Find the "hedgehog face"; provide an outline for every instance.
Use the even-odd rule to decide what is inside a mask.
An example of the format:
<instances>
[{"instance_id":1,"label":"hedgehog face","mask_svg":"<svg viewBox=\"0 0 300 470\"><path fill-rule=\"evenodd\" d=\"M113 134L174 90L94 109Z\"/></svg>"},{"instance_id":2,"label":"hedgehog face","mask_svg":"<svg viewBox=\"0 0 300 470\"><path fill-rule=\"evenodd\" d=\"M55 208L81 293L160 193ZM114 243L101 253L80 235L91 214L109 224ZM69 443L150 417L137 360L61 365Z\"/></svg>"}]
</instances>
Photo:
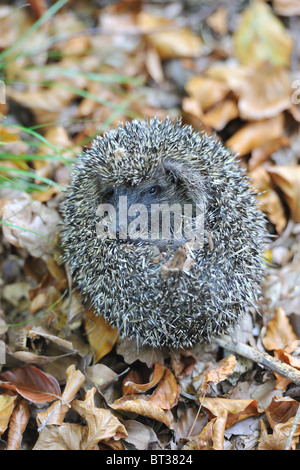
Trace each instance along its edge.
<instances>
[{"instance_id":1,"label":"hedgehog face","mask_svg":"<svg viewBox=\"0 0 300 470\"><path fill-rule=\"evenodd\" d=\"M153 120L147 121L135 120L94 140L91 147L87 149L74 169L72 181L66 192L66 197L62 205L63 224L62 241L64 256L82 294L94 306L96 314L103 314L108 321L119 329L120 335L154 347L168 346L173 348L190 346L199 341L209 341L213 337L230 330L249 307L256 304L264 271L263 254L265 235L265 220L258 208L249 183L232 154L212 137L194 132L192 128L177 122ZM174 209L165 225L169 230L165 236L156 216L164 205L179 208L180 218ZM201 237L198 231L181 232L193 221L199 221L196 210L199 206L202 218ZM183 210L188 206L193 207L187 216Z\"/></svg>"}]
</instances>

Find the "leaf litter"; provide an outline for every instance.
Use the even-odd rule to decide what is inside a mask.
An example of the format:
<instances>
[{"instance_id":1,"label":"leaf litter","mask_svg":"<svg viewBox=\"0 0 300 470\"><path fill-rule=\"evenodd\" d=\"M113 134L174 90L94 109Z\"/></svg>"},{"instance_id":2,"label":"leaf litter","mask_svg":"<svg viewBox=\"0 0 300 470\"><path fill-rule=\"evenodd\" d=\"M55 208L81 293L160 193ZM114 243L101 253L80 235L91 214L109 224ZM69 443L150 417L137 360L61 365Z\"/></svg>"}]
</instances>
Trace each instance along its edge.
<instances>
[{"instance_id":1,"label":"leaf litter","mask_svg":"<svg viewBox=\"0 0 300 470\"><path fill-rule=\"evenodd\" d=\"M59 204L77 154L96 136L121 121L141 116L182 117L183 121L214 135L239 154L240 163L252 179L262 210L266 213L274 240L265 254L270 262L258 314L251 309L234 334L240 340L300 371L299 249L300 241L299 194L300 116L297 74L299 67L299 6L297 1L247 2L242 7L235 4L210 5L173 1L168 4L122 0L104 5L94 1L86 10L80 1L62 0L55 3L33 2L19 9L13 1L0 6L3 31L0 39L1 79L6 81L6 102L0 104L0 194L1 234L0 257L1 270L0 353L5 356L0 372L0 419L1 447L9 449L78 450L96 449L271 450L299 448L300 423L297 418L300 389L290 380L215 344L197 345L190 351L155 351L147 347L136 348L135 342L119 340L117 332L85 305L61 259L59 240ZM34 421L36 437L29 431Z\"/></svg>"}]
</instances>

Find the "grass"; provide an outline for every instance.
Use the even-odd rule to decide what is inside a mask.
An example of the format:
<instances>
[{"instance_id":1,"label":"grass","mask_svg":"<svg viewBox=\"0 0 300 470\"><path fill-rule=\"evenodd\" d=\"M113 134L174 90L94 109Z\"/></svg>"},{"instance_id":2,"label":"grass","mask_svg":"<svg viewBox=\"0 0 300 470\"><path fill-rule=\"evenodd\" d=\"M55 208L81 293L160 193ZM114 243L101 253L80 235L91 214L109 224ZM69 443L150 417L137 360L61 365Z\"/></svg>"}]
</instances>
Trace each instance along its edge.
<instances>
[{"instance_id":1,"label":"grass","mask_svg":"<svg viewBox=\"0 0 300 470\"><path fill-rule=\"evenodd\" d=\"M35 71L38 78L37 87L42 90L59 88L73 93L76 99L87 98L109 110L108 116L99 126L94 134L75 144L85 146L95 135L103 133L120 115L125 115L131 118L135 116L130 110L131 97L124 87L136 87L142 84L142 79L138 77L128 77L122 74L81 71L74 67L66 68L58 63L53 63L53 45L68 35L68 30L48 37L46 41L38 41L38 35L42 28L48 28L47 22L63 8L67 6L69 0L58 0L9 47L0 53L0 79L10 86L21 85L26 88L26 71ZM74 145L74 157L69 157L71 149L59 148L51 143L44 135L46 128L60 123L54 122L27 126L16 124L11 124L5 116L0 125L0 187L18 189L34 195L53 187L63 189L58 183L46 177L37 174L34 168L34 162L51 160L66 165L71 165L76 158ZM71 85L63 79L84 78L87 83L97 83L112 90L119 95L118 103L114 103L84 89ZM46 50L51 60L43 66L36 64L32 59L40 52ZM26 153L14 152L13 139L26 145ZM11 67L21 58L26 60L23 68ZM72 57L75 63L80 64L80 57ZM49 149L49 154L42 151L45 146ZM56 77L49 82L48 76ZM6 71L10 67L9 79ZM70 120L66 124L78 122ZM29 46L24 48L24 43Z\"/></svg>"}]
</instances>

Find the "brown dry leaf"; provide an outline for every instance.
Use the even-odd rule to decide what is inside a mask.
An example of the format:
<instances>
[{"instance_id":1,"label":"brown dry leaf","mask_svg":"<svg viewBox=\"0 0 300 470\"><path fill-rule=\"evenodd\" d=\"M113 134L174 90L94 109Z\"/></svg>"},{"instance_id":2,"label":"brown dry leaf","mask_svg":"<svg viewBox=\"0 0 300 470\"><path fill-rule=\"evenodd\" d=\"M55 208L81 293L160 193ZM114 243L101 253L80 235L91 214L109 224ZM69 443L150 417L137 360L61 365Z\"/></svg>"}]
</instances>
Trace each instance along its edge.
<instances>
[{"instance_id":1,"label":"brown dry leaf","mask_svg":"<svg viewBox=\"0 0 300 470\"><path fill-rule=\"evenodd\" d=\"M267 330L265 335L262 339L262 343L267 350L273 350L282 349L284 350L292 345L294 346L294 351L297 347L296 342L298 340L297 336L294 332L288 318L285 313L282 307L278 307L273 318L267 324ZM288 352L292 352L290 348Z\"/></svg>"},{"instance_id":2,"label":"brown dry leaf","mask_svg":"<svg viewBox=\"0 0 300 470\"><path fill-rule=\"evenodd\" d=\"M152 428L146 425L134 420L126 420L124 423L128 436L124 440L129 443L133 445L136 449L141 450L146 450L149 448L149 444L153 442L157 442L158 438Z\"/></svg>"},{"instance_id":3,"label":"brown dry leaf","mask_svg":"<svg viewBox=\"0 0 300 470\"><path fill-rule=\"evenodd\" d=\"M4 433L7 428L10 419L14 409L15 405L15 400L17 399L17 395L7 395L4 394L0 395L0 435Z\"/></svg>"},{"instance_id":4,"label":"brown dry leaf","mask_svg":"<svg viewBox=\"0 0 300 470\"><path fill-rule=\"evenodd\" d=\"M275 11L278 15L287 16L296 16L300 15L300 5L299 0L273 0L273 2L272 3Z\"/></svg>"},{"instance_id":5,"label":"brown dry leaf","mask_svg":"<svg viewBox=\"0 0 300 470\"><path fill-rule=\"evenodd\" d=\"M60 425L63 423L65 415L69 408L68 404L70 404L75 397L78 391L85 382L85 378L84 374L80 371L75 369L75 365L70 365L66 372L66 385L63 393L60 400L55 401L48 409L37 414L37 418L42 425L46 424L49 425L55 424L56 425Z\"/></svg>"},{"instance_id":6,"label":"brown dry leaf","mask_svg":"<svg viewBox=\"0 0 300 470\"><path fill-rule=\"evenodd\" d=\"M283 231L287 224L287 220L285 212L282 201L277 193L273 188L270 176L266 170L266 169L259 165L254 171L249 172L249 176L253 182L254 189L259 193L257 197L259 204L261 210L267 215L270 222L274 224L276 229L279 234Z\"/></svg>"},{"instance_id":7,"label":"brown dry leaf","mask_svg":"<svg viewBox=\"0 0 300 470\"><path fill-rule=\"evenodd\" d=\"M290 63L290 58L293 46L293 40L279 19L274 15L270 6L259 0L255 0L241 15L239 26L233 36L234 42L234 48L236 56L243 65L248 65L252 67L267 61L279 66L288 67Z\"/></svg>"},{"instance_id":8,"label":"brown dry leaf","mask_svg":"<svg viewBox=\"0 0 300 470\"><path fill-rule=\"evenodd\" d=\"M165 368L165 372L163 377L158 386L154 392L150 397L148 401L153 403L158 406L164 410L168 410L177 404L180 394L181 389L177 382L173 373L167 368Z\"/></svg>"},{"instance_id":9,"label":"brown dry leaf","mask_svg":"<svg viewBox=\"0 0 300 470\"><path fill-rule=\"evenodd\" d=\"M26 248L31 255L35 257L47 259L47 256L53 252L53 245L56 234L57 235L60 218L57 211L37 201L33 201L24 193L21 197L6 201L3 210L3 219L8 223L21 228L3 225L3 234L7 242L19 248Z\"/></svg>"},{"instance_id":10,"label":"brown dry leaf","mask_svg":"<svg viewBox=\"0 0 300 470\"><path fill-rule=\"evenodd\" d=\"M221 6L212 14L206 19L207 24L216 32L219 34L226 34L228 31L228 9L222 6Z\"/></svg>"},{"instance_id":11,"label":"brown dry leaf","mask_svg":"<svg viewBox=\"0 0 300 470\"><path fill-rule=\"evenodd\" d=\"M98 364L100 363L92 365L86 368L86 372L85 372L87 379L89 379L92 383L96 385L99 390L105 389L107 385L114 381L118 379L118 374L104 364Z\"/></svg>"},{"instance_id":12,"label":"brown dry leaf","mask_svg":"<svg viewBox=\"0 0 300 470\"><path fill-rule=\"evenodd\" d=\"M251 172L253 170L265 161L275 152L280 149L284 147L290 147L290 139L286 136L282 136L268 141L260 146L253 149L252 154L248 162L248 167Z\"/></svg>"},{"instance_id":13,"label":"brown dry leaf","mask_svg":"<svg viewBox=\"0 0 300 470\"><path fill-rule=\"evenodd\" d=\"M300 370L300 359L296 357L293 356L285 351L281 349L279 349L274 351L274 356L281 361L297 369L298 370ZM276 384L275 388L278 390L285 390L286 388L292 381L287 378L274 373L276 377ZM293 352L298 346L298 341L297 339L292 347Z\"/></svg>"},{"instance_id":14,"label":"brown dry leaf","mask_svg":"<svg viewBox=\"0 0 300 470\"><path fill-rule=\"evenodd\" d=\"M238 117L239 117L239 110L235 99L226 99L216 104L213 108L209 109L206 113L202 115L201 119L205 125L209 126L218 131L222 130L230 121Z\"/></svg>"},{"instance_id":15,"label":"brown dry leaf","mask_svg":"<svg viewBox=\"0 0 300 470\"><path fill-rule=\"evenodd\" d=\"M284 68L273 65L269 63L264 63L255 68L250 68L247 75L241 84L239 92L238 108L240 113L240 117L245 120L256 120L267 119L275 116L285 110L291 108L291 81L288 73Z\"/></svg>"},{"instance_id":16,"label":"brown dry leaf","mask_svg":"<svg viewBox=\"0 0 300 470\"><path fill-rule=\"evenodd\" d=\"M29 364L24 367L6 371L0 375L0 387L18 392L22 396L28 400L35 403L41 403L54 401L56 399L61 396L61 391L58 383L55 377L45 372L30 364Z\"/></svg>"},{"instance_id":17,"label":"brown dry leaf","mask_svg":"<svg viewBox=\"0 0 300 470\"><path fill-rule=\"evenodd\" d=\"M134 413L154 419L165 424L168 427L172 429L171 420L168 414L161 408L154 403L149 400L149 396L143 396L139 395L137 399L137 395L128 395L130 396L125 396L117 400L113 403L109 405L112 409L128 412Z\"/></svg>"},{"instance_id":18,"label":"brown dry leaf","mask_svg":"<svg viewBox=\"0 0 300 470\"><path fill-rule=\"evenodd\" d=\"M222 381L227 379L234 371L237 362L236 357L231 353L229 356L219 361L216 365L211 368L204 373L199 391L200 394L202 395L208 392L210 388L209 383L217 384Z\"/></svg>"},{"instance_id":19,"label":"brown dry leaf","mask_svg":"<svg viewBox=\"0 0 300 470\"><path fill-rule=\"evenodd\" d=\"M97 445L99 441L103 441L112 438L115 440L119 440L127 437L127 433L126 429L114 415L108 410L95 407L94 400L96 389L92 388L86 392L85 399L84 401L76 400L72 403L72 409L81 415L86 420L88 429L87 435L85 441L84 449L92 449Z\"/></svg>"},{"instance_id":20,"label":"brown dry leaf","mask_svg":"<svg viewBox=\"0 0 300 470\"><path fill-rule=\"evenodd\" d=\"M79 424L71 423L63 423L59 426L51 425L53 426L46 426L42 428L39 434L39 437L32 450L83 450L82 446L82 442L86 442L87 426L83 426Z\"/></svg>"},{"instance_id":21,"label":"brown dry leaf","mask_svg":"<svg viewBox=\"0 0 300 470\"><path fill-rule=\"evenodd\" d=\"M274 185L279 188L282 193L285 200L290 210L291 217L296 223L300 223L300 164L295 166L280 166L268 167L267 170L269 174Z\"/></svg>"},{"instance_id":22,"label":"brown dry leaf","mask_svg":"<svg viewBox=\"0 0 300 470\"><path fill-rule=\"evenodd\" d=\"M21 446L22 436L25 430L30 417L30 413L28 405L25 400L21 400L17 405L12 414L10 421L8 436L7 446L6 450L19 450Z\"/></svg>"},{"instance_id":23,"label":"brown dry leaf","mask_svg":"<svg viewBox=\"0 0 300 470\"><path fill-rule=\"evenodd\" d=\"M96 316L94 311L95 310L91 309L86 312L85 319L85 328L89 342L95 352L95 362L97 362L104 356L110 352L114 345L118 337L118 332L117 328L113 328L107 323L102 315Z\"/></svg>"},{"instance_id":24,"label":"brown dry leaf","mask_svg":"<svg viewBox=\"0 0 300 470\"><path fill-rule=\"evenodd\" d=\"M217 418L213 427L213 448L221 450L223 449L224 433L225 429L227 429L235 423L252 416L256 416L260 414L256 400L246 399L235 399L217 398L201 397L199 398L202 408L207 412L210 419Z\"/></svg>"},{"instance_id":25,"label":"brown dry leaf","mask_svg":"<svg viewBox=\"0 0 300 470\"><path fill-rule=\"evenodd\" d=\"M284 132L284 122L283 115L280 114L272 118L249 123L245 125L234 134L226 141L226 146L231 148L232 152L239 154L241 156L248 154L255 148L262 145L266 142L266 135L269 141L282 136Z\"/></svg>"},{"instance_id":26,"label":"brown dry leaf","mask_svg":"<svg viewBox=\"0 0 300 470\"><path fill-rule=\"evenodd\" d=\"M150 381L146 383L142 383L138 382L140 378L136 370L132 369L130 371L126 376L123 381L122 386L122 391L123 395L129 395L141 392L145 392L152 388L158 384L162 378L165 372L166 368L159 363L155 363L153 372L152 377Z\"/></svg>"},{"instance_id":27,"label":"brown dry leaf","mask_svg":"<svg viewBox=\"0 0 300 470\"><path fill-rule=\"evenodd\" d=\"M224 99L230 90L226 83L216 79L208 77L198 76L192 76L187 82L185 86L186 92L188 93L189 97L196 101L200 108L204 112Z\"/></svg>"},{"instance_id":28,"label":"brown dry leaf","mask_svg":"<svg viewBox=\"0 0 300 470\"><path fill-rule=\"evenodd\" d=\"M171 365L176 377L183 377L187 375L191 374L197 361L197 358L189 351L179 351L175 350L170 352Z\"/></svg>"},{"instance_id":29,"label":"brown dry leaf","mask_svg":"<svg viewBox=\"0 0 300 470\"><path fill-rule=\"evenodd\" d=\"M299 404L297 401L287 397L283 398L281 397L274 397L271 403L265 411L266 416L273 431L273 435L267 436L260 440L259 449L265 448L269 449L272 444L277 448L284 448L285 445L290 433ZM292 449L299 442L300 430L300 424L298 421L293 437Z\"/></svg>"},{"instance_id":30,"label":"brown dry leaf","mask_svg":"<svg viewBox=\"0 0 300 470\"><path fill-rule=\"evenodd\" d=\"M144 11L138 14L137 19L137 23L146 35L149 42L155 48L162 59L167 59L179 57L199 57L202 49L202 40L188 28L176 27L176 25L173 21L153 15L153 14Z\"/></svg>"}]
</instances>

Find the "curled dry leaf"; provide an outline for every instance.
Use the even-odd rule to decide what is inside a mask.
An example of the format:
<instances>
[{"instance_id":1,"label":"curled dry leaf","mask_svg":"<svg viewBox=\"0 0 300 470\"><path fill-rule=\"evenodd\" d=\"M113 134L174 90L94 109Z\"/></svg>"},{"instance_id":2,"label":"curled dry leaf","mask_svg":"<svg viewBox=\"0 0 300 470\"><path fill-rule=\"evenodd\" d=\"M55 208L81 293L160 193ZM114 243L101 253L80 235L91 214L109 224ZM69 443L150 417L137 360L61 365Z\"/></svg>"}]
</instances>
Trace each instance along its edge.
<instances>
[{"instance_id":1,"label":"curled dry leaf","mask_svg":"<svg viewBox=\"0 0 300 470\"><path fill-rule=\"evenodd\" d=\"M95 352L95 362L97 362L104 356L110 352L114 345L118 337L118 332L117 328L113 328L107 323L102 315L96 316L94 311L95 310L91 309L86 312L85 319L85 327L90 345L91 345Z\"/></svg>"},{"instance_id":2,"label":"curled dry leaf","mask_svg":"<svg viewBox=\"0 0 300 470\"><path fill-rule=\"evenodd\" d=\"M285 349L289 348L289 353L293 351L297 348L296 340L297 342L297 336L294 332L288 318L285 313L282 307L278 307L273 318L267 324L267 330L265 335L262 339L263 344L266 349L269 350ZM291 345L294 349L290 349Z\"/></svg>"},{"instance_id":3,"label":"curled dry leaf","mask_svg":"<svg viewBox=\"0 0 300 470\"><path fill-rule=\"evenodd\" d=\"M3 394L1 395L0 396L0 434L3 434L4 432L7 428L12 413L14 409L15 403L16 398L17 400L17 395L7 395Z\"/></svg>"},{"instance_id":4,"label":"curled dry leaf","mask_svg":"<svg viewBox=\"0 0 300 470\"><path fill-rule=\"evenodd\" d=\"M59 384L54 376L44 372L31 364L24 367L6 371L0 375L0 387L18 392L22 396L28 400L35 403L41 403L54 401L56 399L61 396L61 392Z\"/></svg>"},{"instance_id":5,"label":"curled dry leaf","mask_svg":"<svg viewBox=\"0 0 300 470\"><path fill-rule=\"evenodd\" d=\"M229 356L225 358L218 362L216 366L214 366L205 372L203 376L199 392L202 395L208 392L210 388L209 385L211 383L216 384L224 380L231 375L234 371L237 361L234 355L230 354Z\"/></svg>"},{"instance_id":6,"label":"curled dry leaf","mask_svg":"<svg viewBox=\"0 0 300 470\"><path fill-rule=\"evenodd\" d=\"M7 446L6 450L19 450L21 446L22 436L25 430L30 417L30 413L28 405L25 400L21 400L17 405L12 414L10 421L8 436Z\"/></svg>"},{"instance_id":7,"label":"curled dry leaf","mask_svg":"<svg viewBox=\"0 0 300 470\"><path fill-rule=\"evenodd\" d=\"M138 25L140 26L147 36L147 38L150 43L157 51L160 57L164 59L168 59L176 57L199 57L202 47L202 40L188 28L177 27L173 21L164 18L158 17L148 12L141 12L137 18Z\"/></svg>"},{"instance_id":8,"label":"curled dry leaf","mask_svg":"<svg viewBox=\"0 0 300 470\"><path fill-rule=\"evenodd\" d=\"M140 383L136 381L140 379L136 371L132 369L126 376L123 381L122 387L122 391L123 395L130 395L141 392L145 392L152 388L158 384L162 378L165 372L166 368L159 363L155 363L153 372L152 377L150 381L146 383Z\"/></svg>"},{"instance_id":9,"label":"curled dry leaf","mask_svg":"<svg viewBox=\"0 0 300 470\"><path fill-rule=\"evenodd\" d=\"M217 418L214 424L213 431L213 448L221 450L223 449L224 433L225 429L227 429L235 423L251 416L256 416L260 414L256 400L246 399L236 399L216 398L202 397L200 401L202 408L207 412L210 419Z\"/></svg>"},{"instance_id":10,"label":"curled dry leaf","mask_svg":"<svg viewBox=\"0 0 300 470\"><path fill-rule=\"evenodd\" d=\"M270 6L263 2L256 0L242 13L239 25L234 35L234 48L236 56L243 65L254 66L268 61L276 65L289 67L290 62L290 58L293 46L293 41L291 37L287 32L284 26L278 18L274 15Z\"/></svg>"},{"instance_id":11,"label":"curled dry leaf","mask_svg":"<svg viewBox=\"0 0 300 470\"><path fill-rule=\"evenodd\" d=\"M154 392L150 397L148 401L153 403L158 406L164 410L168 410L177 404L181 390L179 385L178 385L174 375L168 368L165 368L165 372L163 377L158 386Z\"/></svg>"},{"instance_id":12,"label":"curled dry leaf","mask_svg":"<svg viewBox=\"0 0 300 470\"><path fill-rule=\"evenodd\" d=\"M272 181L277 188L279 188L290 210L291 217L296 223L300 223L300 165L295 166L277 166L266 168L270 176Z\"/></svg>"},{"instance_id":13,"label":"curled dry leaf","mask_svg":"<svg viewBox=\"0 0 300 470\"><path fill-rule=\"evenodd\" d=\"M253 182L254 189L259 193L257 197L261 210L267 215L270 222L274 224L278 233L282 233L287 224L287 220L282 202L279 196L273 188L270 176L266 170L266 169L259 165L254 171L249 172L249 176Z\"/></svg>"},{"instance_id":14,"label":"curled dry leaf","mask_svg":"<svg viewBox=\"0 0 300 470\"><path fill-rule=\"evenodd\" d=\"M281 361L297 369L298 370L300 370L300 359L296 357L293 356L285 351L281 349L279 349L274 351L274 356ZM275 373L276 379L277 379L275 388L278 390L285 390L286 388L292 381L287 378L286 378ZM292 351L296 349L298 345L298 341L297 339L292 347Z\"/></svg>"},{"instance_id":15,"label":"curled dry leaf","mask_svg":"<svg viewBox=\"0 0 300 470\"><path fill-rule=\"evenodd\" d=\"M81 415L86 420L88 429L86 440L86 449L90 448L91 450L100 441L106 440L113 438L116 440L127 437L127 431L123 424L108 410L95 407L94 400L96 389L92 388L86 392L85 401L75 400L72 404L72 409Z\"/></svg>"},{"instance_id":16,"label":"curled dry leaf","mask_svg":"<svg viewBox=\"0 0 300 470\"><path fill-rule=\"evenodd\" d=\"M160 422L164 423L167 427L172 428L170 416L161 408L154 403L149 400L149 396L140 396L136 399L137 395L128 395L130 396L125 396L117 400L113 403L109 405L113 409L128 412L134 413L151 418Z\"/></svg>"},{"instance_id":17,"label":"curled dry leaf","mask_svg":"<svg viewBox=\"0 0 300 470\"><path fill-rule=\"evenodd\" d=\"M259 440L259 450L283 450L289 437L294 420L299 404L297 401L290 398L282 398L274 397L271 403L265 411L266 416L274 434L267 434L266 428L263 428L262 435ZM299 441L300 431L300 424L298 421L293 435L292 444L293 449Z\"/></svg>"},{"instance_id":18,"label":"curled dry leaf","mask_svg":"<svg viewBox=\"0 0 300 470\"><path fill-rule=\"evenodd\" d=\"M60 400L55 401L48 409L44 411L37 414L37 418L42 425L48 424L46 425L54 424L59 425L63 422L65 415L69 408L69 404L75 397L78 391L81 387L85 381L85 375L80 371L75 369L75 365L70 365L66 372L66 385L63 393Z\"/></svg>"}]
</instances>

